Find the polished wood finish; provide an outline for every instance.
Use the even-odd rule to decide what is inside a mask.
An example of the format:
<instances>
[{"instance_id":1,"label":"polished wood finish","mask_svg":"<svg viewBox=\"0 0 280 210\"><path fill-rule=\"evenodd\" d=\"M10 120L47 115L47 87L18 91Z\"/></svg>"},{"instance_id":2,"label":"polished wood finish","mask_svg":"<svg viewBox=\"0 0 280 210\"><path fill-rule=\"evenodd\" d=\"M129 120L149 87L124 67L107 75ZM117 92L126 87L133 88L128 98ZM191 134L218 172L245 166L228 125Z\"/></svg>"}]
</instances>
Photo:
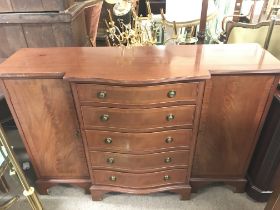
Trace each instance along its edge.
<instances>
[{"instance_id":1,"label":"polished wood finish","mask_svg":"<svg viewBox=\"0 0 280 210\"><path fill-rule=\"evenodd\" d=\"M275 77L267 75L261 76L213 76L206 84L203 102L198 136L192 171L192 178L191 182L193 186L204 185L194 182L209 182L209 178L213 178L217 181L224 179L244 179L246 174L247 169L256 141L257 135L266 107L269 106L269 98L272 90L275 90Z\"/></svg>"},{"instance_id":2,"label":"polished wood finish","mask_svg":"<svg viewBox=\"0 0 280 210\"><path fill-rule=\"evenodd\" d=\"M182 167L186 167L189 163L189 150L178 150L166 152L156 153L140 155L124 154L108 152L102 152L92 151L90 152L92 168L97 169L105 169L109 170L111 169L119 171L138 173L148 171L157 171L168 168Z\"/></svg>"},{"instance_id":3,"label":"polished wood finish","mask_svg":"<svg viewBox=\"0 0 280 210\"><path fill-rule=\"evenodd\" d=\"M147 133L125 133L105 131L91 130L86 130L87 145L90 150L106 151L110 151L117 152L138 154L143 153L156 152L169 150L174 149L190 149L190 145L192 140L192 129L179 129L177 130L172 130L159 132ZM107 138L111 139L111 143L106 141Z\"/></svg>"},{"instance_id":4,"label":"polished wood finish","mask_svg":"<svg viewBox=\"0 0 280 210\"><path fill-rule=\"evenodd\" d=\"M34 121L37 129L31 131L34 135L43 138L41 144L47 148L52 132L46 133L41 137L41 128L49 124L40 123L53 119L57 115L64 120L56 120L65 123L64 116L78 116L82 140L78 143L84 147L83 155L87 156L83 163L88 165L92 185L90 189L94 200L101 199L104 193L111 192L124 192L138 194L144 194L153 192L170 191L180 193L183 198L189 198L191 188L189 182L191 176L191 185L194 189L214 181L218 181L236 186L236 192L242 192L246 182L245 175L256 143L279 79L280 69L280 62L266 51L254 44L230 45L160 46L137 48L75 48L25 49L19 51L0 65L0 74L9 106L20 130L33 163L39 172L41 165L36 160L41 154L33 153L42 149L29 133ZM121 173L123 177L127 174L146 176L156 173L147 170L135 173L131 171L122 172L114 168L98 169L92 167L90 156L91 152L110 154L114 153L119 157L149 157L158 153L183 151L187 150L189 155L188 164L181 167L168 168L171 173L181 169L185 174L185 179L183 183L143 188L132 188L134 183L121 182L131 187L107 185L108 180L103 184L95 184L95 171ZM116 87L128 90L150 89L146 93L134 92L147 99L150 91L159 88L159 97L147 105L136 99L137 94L132 98L130 93L129 101L124 101L125 97L121 95L107 103L96 101L81 101L76 87L84 84L96 86L109 87L115 91ZM166 94L165 86L188 87L193 83L198 84L196 100L178 100L166 101ZM38 95L47 95L51 92L58 94L63 98L67 95L71 100L62 102L56 98L45 101L44 96L39 97L31 91L25 91L24 95L19 94L35 81L46 81L46 84L37 86ZM51 168L53 161L42 164L44 172L49 174L46 180L61 178L54 175L60 174ZM66 163L66 167L72 166L67 161L67 148L72 146L73 138L69 144L65 139L55 142L61 142L66 153L61 162ZM52 104L60 112L53 115L48 114L44 120L45 113L41 106ZM32 81L14 91L12 83L5 87L5 83L11 81L18 82L26 80ZM65 136L64 131L69 131L67 135L71 135L70 126L66 126L56 130L55 136ZM68 86L61 93L52 82L58 81ZM170 110L176 114L174 121L166 122L166 116ZM39 101L31 108L27 105L31 102L23 100L23 96ZM75 108L65 114L65 103L73 107L72 93L74 97ZM166 134L174 136L174 141L170 144L165 143ZM109 120L100 122L100 114L109 114ZM112 143L103 146L104 138L112 137ZM78 173L86 173L82 170L78 170L76 179L86 179L79 177ZM54 154L51 158L55 159L54 153L46 152L42 155ZM69 88L69 82L71 85L72 95ZM34 111L38 114L29 116ZM45 168L51 167L49 173ZM124 165L127 169L132 165ZM56 146L50 146L52 151ZM158 173L165 171L161 169ZM161 90L165 95L161 95Z\"/></svg>"},{"instance_id":5,"label":"polished wood finish","mask_svg":"<svg viewBox=\"0 0 280 210\"><path fill-rule=\"evenodd\" d=\"M175 84L171 84L154 86L136 87L129 87L129 88L121 86L96 85L92 84L77 84L77 90L79 99L82 105L87 105L92 104L96 105L96 103L102 104L102 106L119 105L138 105L144 106L157 104L161 104L161 107L165 103L176 103L180 102L185 103L196 103L197 96L198 92L198 83L177 83ZM105 94L104 98L99 97L101 93Z\"/></svg>"},{"instance_id":6,"label":"polished wood finish","mask_svg":"<svg viewBox=\"0 0 280 210\"><path fill-rule=\"evenodd\" d=\"M30 80L26 79L24 80L4 80L4 84L6 91L6 97L10 108L13 112L13 116L21 133L26 148L34 166L39 183L38 187L40 187L41 180L47 182L48 180L59 179L73 183L73 179L82 179L88 182L89 174L85 161L85 157L81 137L79 137L79 125L76 116L70 87L68 83L64 81L56 79L49 80L43 79Z\"/></svg>"},{"instance_id":7,"label":"polished wood finish","mask_svg":"<svg viewBox=\"0 0 280 210\"><path fill-rule=\"evenodd\" d=\"M280 112L280 98L278 94L275 94L274 98L272 103L267 117L263 128L250 165L247 175L249 182L246 189L247 194L254 199L261 202L267 201L272 192L275 187L280 186L279 174L280 170Z\"/></svg>"},{"instance_id":8,"label":"polished wood finish","mask_svg":"<svg viewBox=\"0 0 280 210\"><path fill-rule=\"evenodd\" d=\"M170 190L180 194L182 199L189 199L190 195L190 190L189 181L190 173L188 169L192 164L192 157L194 150L194 145L196 138L204 86L204 82L195 82L167 84L168 87L177 87L167 91L165 85L143 86L133 86L126 84L120 87L113 86L107 89L120 89L124 90L128 93L126 97L118 93L109 103L105 104L101 102L85 102L81 100L86 94L86 100L93 98L104 99L113 94L104 90L102 85L102 89L89 94L89 89L101 86L93 83L81 84L82 80L75 83L71 83L81 126L84 130L85 149L88 159L88 166L94 170L91 172L92 184L91 190L93 200L100 200L105 193L112 191L125 192L139 194ZM167 169L173 169L169 172L175 173L178 168L185 172L185 181L179 185L175 182L170 188L151 186L148 189L130 190L136 186L133 182L130 187L124 182L116 186L112 186L106 182L100 183L96 183L96 173L106 170L118 173L123 172L136 175L136 173L147 179L152 173L159 173ZM180 96L182 91L186 91L183 98L187 98L192 95L192 100L187 101L188 106L181 103ZM153 95L156 89L155 100L153 106L146 105L143 101L149 102L149 94ZM122 143L116 151L109 146L115 143L115 137L120 138L117 142ZM98 135L102 135L103 147L99 148L91 145L97 141L101 142ZM178 101L174 100L169 103L165 103L166 98L176 98L178 89L179 93ZM140 148L129 148L131 143L137 141L136 146L140 146ZM117 179L116 175L112 175L108 178L114 183ZM121 139L121 137L135 137L129 141ZM175 140L176 144L168 148L165 144L172 145ZM166 182L170 179L169 175L165 175ZM182 127L193 128L191 129L177 129ZM174 147L178 142L180 147ZM104 144L110 145L105 148ZM135 103L135 98L139 98L143 100L137 99ZM181 150L182 147L188 150ZM145 94L141 91L145 89ZM118 103L113 103L116 101L121 101ZM156 150L163 151L158 153ZM134 95L128 91L131 90ZM147 141L151 142L146 145Z\"/></svg>"},{"instance_id":9,"label":"polished wood finish","mask_svg":"<svg viewBox=\"0 0 280 210\"><path fill-rule=\"evenodd\" d=\"M195 107L194 105L187 105L183 106L176 106L159 108L145 109L121 109L117 108L95 107L82 106L81 111L83 118L84 127L87 129L91 129L114 130L116 131L121 130L139 132L144 132L148 130L154 131L155 130L161 130L165 128L184 127L191 128L193 124ZM101 119L104 115L108 115L109 117L107 121ZM175 118L170 120L167 119L171 114Z\"/></svg>"},{"instance_id":10,"label":"polished wood finish","mask_svg":"<svg viewBox=\"0 0 280 210\"><path fill-rule=\"evenodd\" d=\"M125 173L113 171L95 170L93 172L94 184L99 185L119 186L129 188L151 188L161 186L167 186L173 184L181 184L185 183L187 172L185 169L172 169L174 170L169 170L158 172L149 173L141 174ZM111 178L113 176L117 177L115 181L112 181ZM170 177L166 180L165 181L165 176L169 176Z\"/></svg>"},{"instance_id":11,"label":"polished wood finish","mask_svg":"<svg viewBox=\"0 0 280 210\"><path fill-rule=\"evenodd\" d=\"M0 13L5 12L33 12L52 11L61 11L65 10L71 6L74 2L74 0L23 0L1 0L0 5Z\"/></svg>"},{"instance_id":12,"label":"polished wood finish","mask_svg":"<svg viewBox=\"0 0 280 210\"><path fill-rule=\"evenodd\" d=\"M43 78L63 78L69 80L95 81L96 83L100 83L132 86L136 84L143 85L147 85L171 82L179 82L188 81L192 79L203 79L210 78L210 72L212 75L221 74L225 75L230 74L258 74L279 73L279 61L269 53L256 44L230 44L228 45L205 45L183 46L161 46L145 47L123 48L106 47L90 48L60 48L22 49L1 64L0 69L0 74L1 78L8 77Z\"/></svg>"}]
</instances>

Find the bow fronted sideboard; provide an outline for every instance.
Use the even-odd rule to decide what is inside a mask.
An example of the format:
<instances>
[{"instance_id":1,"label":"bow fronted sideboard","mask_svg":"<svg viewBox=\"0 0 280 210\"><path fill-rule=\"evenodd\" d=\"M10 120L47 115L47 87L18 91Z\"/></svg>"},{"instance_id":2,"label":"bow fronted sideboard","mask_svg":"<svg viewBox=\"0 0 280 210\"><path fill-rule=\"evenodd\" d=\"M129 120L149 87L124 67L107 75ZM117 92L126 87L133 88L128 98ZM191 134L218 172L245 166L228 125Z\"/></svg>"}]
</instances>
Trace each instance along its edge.
<instances>
[{"instance_id":1,"label":"bow fronted sideboard","mask_svg":"<svg viewBox=\"0 0 280 210\"><path fill-rule=\"evenodd\" d=\"M37 175L37 186L40 193L45 193L50 186L63 183L77 185L91 191L94 200L101 200L106 192L119 192L141 194L163 191L170 191L180 194L182 199L189 199L191 190L195 191L206 184L218 181L234 186L236 192L243 192L247 181L245 175L261 129L279 81L280 69L280 62L269 53L256 44L228 45L161 46L124 48L113 47L95 48L55 48L21 49L0 65L1 86Z\"/></svg>"}]
</instances>

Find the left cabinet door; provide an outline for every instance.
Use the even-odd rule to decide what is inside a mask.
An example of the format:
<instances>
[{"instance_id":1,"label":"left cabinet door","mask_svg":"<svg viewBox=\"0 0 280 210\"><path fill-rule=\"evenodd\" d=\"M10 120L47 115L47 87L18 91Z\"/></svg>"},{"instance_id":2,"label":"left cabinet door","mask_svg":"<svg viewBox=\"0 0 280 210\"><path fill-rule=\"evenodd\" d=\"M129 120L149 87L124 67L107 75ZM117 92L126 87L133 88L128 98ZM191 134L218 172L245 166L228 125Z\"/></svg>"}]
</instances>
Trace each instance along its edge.
<instances>
[{"instance_id":1,"label":"left cabinet door","mask_svg":"<svg viewBox=\"0 0 280 210\"><path fill-rule=\"evenodd\" d=\"M60 79L5 79L4 83L8 100L22 137L39 179L75 179L88 178L89 176L82 140L79 134L79 126L71 90L69 83Z\"/></svg>"}]
</instances>

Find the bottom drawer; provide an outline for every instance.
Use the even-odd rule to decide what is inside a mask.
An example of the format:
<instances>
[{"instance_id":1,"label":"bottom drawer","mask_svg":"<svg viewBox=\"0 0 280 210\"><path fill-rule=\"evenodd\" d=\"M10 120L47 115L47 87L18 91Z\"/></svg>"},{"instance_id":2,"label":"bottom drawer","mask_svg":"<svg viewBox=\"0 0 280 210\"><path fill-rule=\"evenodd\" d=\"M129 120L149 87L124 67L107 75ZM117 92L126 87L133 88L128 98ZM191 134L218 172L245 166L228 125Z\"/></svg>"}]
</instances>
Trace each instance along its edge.
<instances>
[{"instance_id":1,"label":"bottom drawer","mask_svg":"<svg viewBox=\"0 0 280 210\"><path fill-rule=\"evenodd\" d=\"M186 183L187 177L187 169L177 169L173 170L169 170L158 172L139 174L125 173L113 171L93 170L94 185L106 185L122 187L133 188L149 188L167 185L174 184L181 184Z\"/></svg>"}]
</instances>

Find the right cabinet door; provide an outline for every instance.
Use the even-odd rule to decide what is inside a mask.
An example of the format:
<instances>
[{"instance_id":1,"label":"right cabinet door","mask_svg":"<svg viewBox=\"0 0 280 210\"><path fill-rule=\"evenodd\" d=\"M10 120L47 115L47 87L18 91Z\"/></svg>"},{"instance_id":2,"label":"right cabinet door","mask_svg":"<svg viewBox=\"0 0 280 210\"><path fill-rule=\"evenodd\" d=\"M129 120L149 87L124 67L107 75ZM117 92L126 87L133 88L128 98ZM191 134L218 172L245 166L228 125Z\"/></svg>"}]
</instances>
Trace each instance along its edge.
<instances>
[{"instance_id":1,"label":"right cabinet door","mask_svg":"<svg viewBox=\"0 0 280 210\"><path fill-rule=\"evenodd\" d=\"M256 142L256 137L265 109L275 77L273 76L259 75L261 76L253 75L247 76L214 76L209 80L206 83L198 135L197 142L192 171L192 178L233 178L244 177Z\"/></svg>"}]
</instances>

